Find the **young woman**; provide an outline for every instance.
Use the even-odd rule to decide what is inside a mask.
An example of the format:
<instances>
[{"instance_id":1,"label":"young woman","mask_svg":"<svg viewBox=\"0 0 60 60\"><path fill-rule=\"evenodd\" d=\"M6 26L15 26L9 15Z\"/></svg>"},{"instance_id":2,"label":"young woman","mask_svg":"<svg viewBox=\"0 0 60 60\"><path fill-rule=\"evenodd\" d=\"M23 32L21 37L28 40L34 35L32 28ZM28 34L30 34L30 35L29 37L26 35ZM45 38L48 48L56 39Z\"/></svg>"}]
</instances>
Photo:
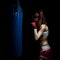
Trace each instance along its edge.
<instances>
[{"instance_id":1,"label":"young woman","mask_svg":"<svg viewBox=\"0 0 60 60\"><path fill-rule=\"evenodd\" d=\"M39 60L51 60L52 53L51 52L51 48L48 43L48 39L49 31L45 18L42 10L38 13L40 14L37 13L33 16L36 16L34 18L34 22L32 22L32 26L34 27L34 36L35 40L39 40L40 39L41 40L40 43L41 46L40 55L38 59Z\"/></svg>"}]
</instances>

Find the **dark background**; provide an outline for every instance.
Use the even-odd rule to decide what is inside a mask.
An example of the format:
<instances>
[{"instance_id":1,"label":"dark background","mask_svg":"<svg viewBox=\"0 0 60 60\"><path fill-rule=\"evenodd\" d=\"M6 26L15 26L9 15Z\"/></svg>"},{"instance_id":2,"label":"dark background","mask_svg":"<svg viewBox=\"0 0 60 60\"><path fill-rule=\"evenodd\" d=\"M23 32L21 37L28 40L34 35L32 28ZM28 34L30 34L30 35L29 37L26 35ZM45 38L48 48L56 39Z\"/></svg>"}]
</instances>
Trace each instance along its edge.
<instances>
[{"instance_id":1,"label":"dark background","mask_svg":"<svg viewBox=\"0 0 60 60\"><path fill-rule=\"evenodd\" d=\"M53 60L58 60L59 58L59 54L58 56L59 50L59 43L58 34L56 33L59 33L58 28L59 27L58 22L59 22L58 13L59 12L57 6L56 8L57 4L56 6L55 3L51 1L45 0L46 1L41 0L43 1L39 0L20 0L20 4L22 8L23 12L23 56L21 57L17 57L17 59L24 59L22 58L28 59L29 58L31 60L32 59L36 59L39 54L38 53L38 42L34 41L33 36L33 29L30 23L32 22L32 16L35 11L37 11L42 8L44 11L45 16L47 19L47 21L50 33L49 36L49 43L52 48L53 52ZM6 58L8 58L8 60L11 58L12 60L13 58L16 59L16 57L14 57L12 53L13 48L12 35L11 37L12 32L12 28L13 16L13 6L14 4L17 8L17 0L12 0L14 1L10 0L8 1L1 1L1 12L0 10L1 14L0 12L1 18L1 22L2 20L1 27L2 25L1 29L2 33L2 38L1 36L2 40L1 38L2 41L1 46L1 57Z\"/></svg>"}]
</instances>

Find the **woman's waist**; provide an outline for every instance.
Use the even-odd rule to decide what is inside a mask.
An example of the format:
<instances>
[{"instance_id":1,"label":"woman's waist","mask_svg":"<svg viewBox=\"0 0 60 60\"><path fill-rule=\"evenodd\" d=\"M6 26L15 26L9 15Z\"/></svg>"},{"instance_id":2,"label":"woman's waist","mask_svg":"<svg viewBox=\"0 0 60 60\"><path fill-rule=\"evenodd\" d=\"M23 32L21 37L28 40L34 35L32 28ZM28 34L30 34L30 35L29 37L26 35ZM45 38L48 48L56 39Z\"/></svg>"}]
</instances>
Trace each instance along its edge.
<instances>
[{"instance_id":1,"label":"woman's waist","mask_svg":"<svg viewBox=\"0 0 60 60\"><path fill-rule=\"evenodd\" d=\"M43 45L48 45L48 43L47 39L43 40L42 40L40 44Z\"/></svg>"}]
</instances>

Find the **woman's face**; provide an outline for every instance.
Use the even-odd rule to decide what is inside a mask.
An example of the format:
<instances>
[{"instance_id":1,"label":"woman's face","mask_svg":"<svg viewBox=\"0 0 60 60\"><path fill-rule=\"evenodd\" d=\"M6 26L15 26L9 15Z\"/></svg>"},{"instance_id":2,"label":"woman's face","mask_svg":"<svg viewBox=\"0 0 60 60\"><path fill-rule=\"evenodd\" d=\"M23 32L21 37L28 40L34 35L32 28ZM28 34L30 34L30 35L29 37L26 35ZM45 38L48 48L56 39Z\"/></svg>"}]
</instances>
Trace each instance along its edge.
<instances>
[{"instance_id":1,"label":"woman's face","mask_svg":"<svg viewBox=\"0 0 60 60\"><path fill-rule=\"evenodd\" d=\"M34 21L36 21L37 22L39 18L39 14L37 13L35 13L34 17Z\"/></svg>"}]
</instances>

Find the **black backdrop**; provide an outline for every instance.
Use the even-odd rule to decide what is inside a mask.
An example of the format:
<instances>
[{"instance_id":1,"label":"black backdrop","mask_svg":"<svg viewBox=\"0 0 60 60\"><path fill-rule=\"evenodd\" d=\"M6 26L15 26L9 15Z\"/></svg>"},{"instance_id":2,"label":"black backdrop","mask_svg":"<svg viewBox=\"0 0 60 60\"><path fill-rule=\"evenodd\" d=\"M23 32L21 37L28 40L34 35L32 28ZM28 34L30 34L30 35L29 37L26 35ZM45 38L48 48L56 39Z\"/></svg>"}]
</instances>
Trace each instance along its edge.
<instances>
[{"instance_id":1,"label":"black backdrop","mask_svg":"<svg viewBox=\"0 0 60 60\"><path fill-rule=\"evenodd\" d=\"M34 41L33 38L33 29L30 24L32 20L32 18L31 20L33 12L38 10L42 8L44 11L45 15L47 19L47 21L49 28L50 32L49 37L49 42L53 50L53 60L58 60L59 55L58 57L59 50L58 46L59 46L58 40L59 42L58 36L57 38L58 34L56 33L59 33L56 26L58 26L57 22L58 24L57 18L58 20L57 16L58 18L57 13L58 11L56 5L55 7L55 3L53 6L53 2L50 1L49 3L47 0L45 1L41 1L35 0L31 1L33 0L20 0L20 3L23 10L23 56L18 58L24 58L29 59L27 58L31 59L34 58L35 59L38 54L38 51L36 54L36 50L38 50L37 44L38 43ZM1 56L6 58L10 58L8 59L13 58L14 58L12 53L11 50L12 49L13 51L13 44L11 34L12 29L13 15L13 4L16 4L17 6L17 4L16 0L12 1L12 0L8 1L2 1L1 4L1 12L0 10L1 14L1 19L2 23L1 24L2 28L1 26L2 32L2 37L1 41L2 39L1 50ZM56 8L53 8L54 7Z\"/></svg>"}]
</instances>

